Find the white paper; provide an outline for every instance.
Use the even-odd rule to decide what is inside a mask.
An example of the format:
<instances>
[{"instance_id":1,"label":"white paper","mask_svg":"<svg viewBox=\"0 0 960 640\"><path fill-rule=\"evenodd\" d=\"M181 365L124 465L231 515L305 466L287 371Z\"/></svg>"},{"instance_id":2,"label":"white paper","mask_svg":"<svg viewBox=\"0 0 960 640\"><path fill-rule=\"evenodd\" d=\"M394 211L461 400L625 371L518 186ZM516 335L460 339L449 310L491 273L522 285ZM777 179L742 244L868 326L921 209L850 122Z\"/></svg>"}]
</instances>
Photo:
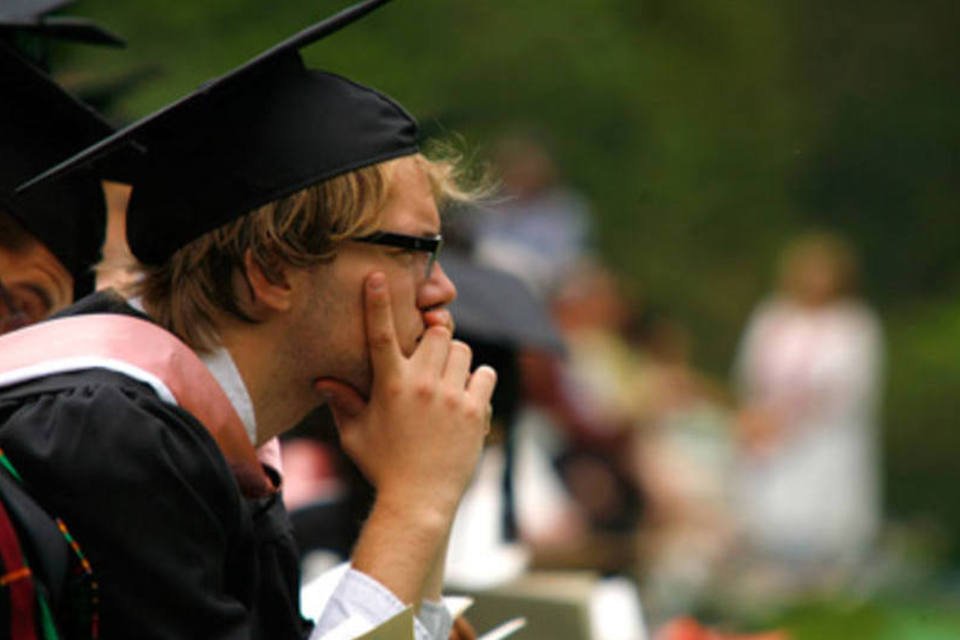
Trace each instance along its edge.
<instances>
[{"instance_id":1,"label":"white paper","mask_svg":"<svg viewBox=\"0 0 960 640\"><path fill-rule=\"evenodd\" d=\"M480 636L477 640L502 640L512 635L520 629L526 626L526 619L521 617L512 619L500 625Z\"/></svg>"}]
</instances>

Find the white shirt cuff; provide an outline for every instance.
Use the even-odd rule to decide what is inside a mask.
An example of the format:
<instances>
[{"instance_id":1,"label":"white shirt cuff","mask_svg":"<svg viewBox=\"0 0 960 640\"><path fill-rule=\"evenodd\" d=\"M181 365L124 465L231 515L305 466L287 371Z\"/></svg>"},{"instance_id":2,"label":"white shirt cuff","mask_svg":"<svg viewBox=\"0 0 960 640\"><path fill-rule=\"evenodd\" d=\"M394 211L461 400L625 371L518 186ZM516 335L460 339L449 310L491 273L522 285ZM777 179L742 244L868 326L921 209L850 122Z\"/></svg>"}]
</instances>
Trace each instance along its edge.
<instances>
[{"instance_id":1,"label":"white shirt cuff","mask_svg":"<svg viewBox=\"0 0 960 640\"><path fill-rule=\"evenodd\" d=\"M375 627L406 609L405 605L388 589L370 576L351 568L345 574L338 584L316 624L311 636L311 640L321 640L325 634L348 622L366 627ZM415 640L447 640L453 623L452 618L442 602L423 602L419 613L414 620Z\"/></svg>"}]
</instances>

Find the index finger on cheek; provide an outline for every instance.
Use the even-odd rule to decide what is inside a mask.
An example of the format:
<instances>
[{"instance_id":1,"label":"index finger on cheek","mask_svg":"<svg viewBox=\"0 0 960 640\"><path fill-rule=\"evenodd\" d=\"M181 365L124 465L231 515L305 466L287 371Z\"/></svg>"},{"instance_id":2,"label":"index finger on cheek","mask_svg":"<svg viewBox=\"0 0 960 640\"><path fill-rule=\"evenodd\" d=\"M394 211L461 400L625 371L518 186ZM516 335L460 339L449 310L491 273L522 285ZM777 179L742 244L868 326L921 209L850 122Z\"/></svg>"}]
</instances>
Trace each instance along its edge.
<instances>
[{"instance_id":1,"label":"index finger on cheek","mask_svg":"<svg viewBox=\"0 0 960 640\"><path fill-rule=\"evenodd\" d=\"M367 277L364 284L365 322L371 360L375 369L388 369L394 367L400 356L400 350L393 322L391 303L385 275L381 272L376 272Z\"/></svg>"}]
</instances>

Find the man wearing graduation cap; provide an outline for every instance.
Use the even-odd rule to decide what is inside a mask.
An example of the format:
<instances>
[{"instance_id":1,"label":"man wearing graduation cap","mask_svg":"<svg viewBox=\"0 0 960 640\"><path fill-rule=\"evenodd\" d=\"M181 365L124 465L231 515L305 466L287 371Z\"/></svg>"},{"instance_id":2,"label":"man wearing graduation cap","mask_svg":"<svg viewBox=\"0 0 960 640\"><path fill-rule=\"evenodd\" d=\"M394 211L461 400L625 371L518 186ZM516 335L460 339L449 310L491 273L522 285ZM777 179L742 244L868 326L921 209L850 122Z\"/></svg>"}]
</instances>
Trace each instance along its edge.
<instances>
[{"instance_id":1,"label":"man wearing graduation cap","mask_svg":"<svg viewBox=\"0 0 960 640\"><path fill-rule=\"evenodd\" d=\"M57 3L20 0L0 7L0 188L0 333L40 320L93 290L92 265L98 260L105 227L104 199L99 179L88 172L80 172L45 189L22 195L13 193L19 184L56 162L112 133L112 128L95 113L56 85L38 66L37 61L28 59L12 45L15 40L30 34L41 44L50 39L69 39L90 43L123 44L117 37L86 20L69 18L50 18L43 15Z\"/></svg>"},{"instance_id":2,"label":"man wearing graduation cap","mask_svg":"<svg viewBox=\"0 0 960 640\"><path fill-rule=\"evenodd\" d=\"M343 625L379 622L410 604L418 608L416 628L418 638L446 637L452 621L438 601L447 534L489 427L489 403L497 375L487 366L470 371L470 348L451 338L450 303L456 291L436 260L441 241L437 201L459 195L449 164L428 160L419 153L415 120L388 97L338 76L305 68L296 49L341 27L384 2L374 0L345 11L300 34L161 111L87 149L40 178L48 187L81 167L134 184L128 212L128 241L144 269L134 297L126 301L108 293L86 298L61 318L0 337L0 446L38 502L67 522L89 561L99 587L99 623L104 637L302 637L307 633L298 616L296 558L268 454L272 440L322 402L331 404L344 447L377 488L376 500L353 553L351 566L313 632L319 635Z\"/></svg>"}]
</instances>

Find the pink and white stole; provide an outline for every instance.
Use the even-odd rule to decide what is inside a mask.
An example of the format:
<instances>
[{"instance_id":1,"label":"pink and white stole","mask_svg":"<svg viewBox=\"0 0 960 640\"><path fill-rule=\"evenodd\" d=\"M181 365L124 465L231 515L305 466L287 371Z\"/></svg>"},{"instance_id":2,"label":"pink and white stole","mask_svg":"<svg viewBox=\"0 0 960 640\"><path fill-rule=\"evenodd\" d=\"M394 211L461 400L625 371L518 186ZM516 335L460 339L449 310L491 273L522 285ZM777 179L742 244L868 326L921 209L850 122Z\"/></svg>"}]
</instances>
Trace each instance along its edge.
<instances>
[{"instance_id":1,"label":"pink and white stole","mask_svg":"<svg viewBox=\"0 0 960 640\"><path fill-rule=\"evenodd\" d=\"M196 354L172 334L151 322L136 317L114 314L89 314L47 321L27 327L0 337L0 388L55 374L97 368L120 372L150 386L162 401L181 407L197 419L214 438L236 478L242 493L248 497L262 497L274 493L276 488L261 466L261 458L266 462L277 453L277 442L271 441L258 452L253 446L238 414L217 381Z\"/></svg>"}]
</instances>

